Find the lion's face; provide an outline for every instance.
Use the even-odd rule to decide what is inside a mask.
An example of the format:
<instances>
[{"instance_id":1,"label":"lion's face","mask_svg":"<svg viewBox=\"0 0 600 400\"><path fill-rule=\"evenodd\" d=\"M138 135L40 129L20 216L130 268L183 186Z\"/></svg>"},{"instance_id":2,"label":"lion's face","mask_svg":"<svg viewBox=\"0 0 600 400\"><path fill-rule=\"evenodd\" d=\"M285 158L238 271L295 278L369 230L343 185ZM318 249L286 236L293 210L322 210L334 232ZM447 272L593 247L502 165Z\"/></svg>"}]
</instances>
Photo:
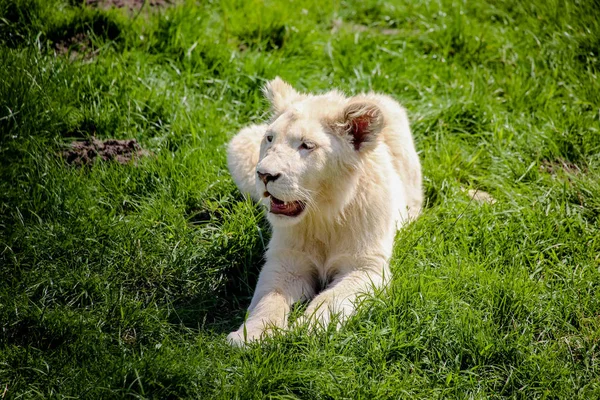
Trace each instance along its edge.
<instances>
[{"instance_id":1,"label":"lion's face","mask_svg":"<svg viewBox=\"0 0 600 400\"><path fill-rule=\"evenodd\" d=\"M261 144L260 158L257 167L257 177L256 181L258 192L263 194L262 202L269 209L268 218L272 224L287 225L298 223L310 211L317 212L332 193L327 193L333 188L332 179L345 179L340 172L346 169L346 165L352 162L355 156L349 143L338 136L321 122L294 110L280 115L268 128Z\"/></svg>"},{"instance_id":2,"label":"lion's face","mask_svg":"<svg viewBox=\"0 0 600 400\"><path fill-rule=\"evenodd\" d=\"M381 112L374 105L364 101L348 99L335 92L319 96L300 95L282 81L277 79L267 84L266 93L275 111L273 121L268 127L262 140L259 161L256 168L257 193L262 194L262 202L269 211L267 216L271 224L289 226L297 223L310 214L318 214L322 217L334 214L343 208L345 199L349 196L354 174L364 154L377 145L377 136L382 124Z\"/></svg>"}]
</instances>

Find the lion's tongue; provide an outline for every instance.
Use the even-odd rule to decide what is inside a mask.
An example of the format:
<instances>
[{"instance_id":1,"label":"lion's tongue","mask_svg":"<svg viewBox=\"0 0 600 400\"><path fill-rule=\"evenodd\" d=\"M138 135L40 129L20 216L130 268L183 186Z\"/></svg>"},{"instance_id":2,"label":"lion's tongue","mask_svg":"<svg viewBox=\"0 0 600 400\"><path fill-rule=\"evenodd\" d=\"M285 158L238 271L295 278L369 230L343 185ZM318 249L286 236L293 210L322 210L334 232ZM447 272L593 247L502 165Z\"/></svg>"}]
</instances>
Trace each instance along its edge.
<instances>
[{"instance_id":1,"label":"lion's tongue","mask_svg":"<svg viewBox=\"0 0 600 400\"><path fill-rule=\"evenodd\" d=\"M272 196L271 195L270 211L274 214L280 214L292 216L297 214L302 211L302 207L301 203L296 201L287 203Z\"/></svg>"}]
</instances>

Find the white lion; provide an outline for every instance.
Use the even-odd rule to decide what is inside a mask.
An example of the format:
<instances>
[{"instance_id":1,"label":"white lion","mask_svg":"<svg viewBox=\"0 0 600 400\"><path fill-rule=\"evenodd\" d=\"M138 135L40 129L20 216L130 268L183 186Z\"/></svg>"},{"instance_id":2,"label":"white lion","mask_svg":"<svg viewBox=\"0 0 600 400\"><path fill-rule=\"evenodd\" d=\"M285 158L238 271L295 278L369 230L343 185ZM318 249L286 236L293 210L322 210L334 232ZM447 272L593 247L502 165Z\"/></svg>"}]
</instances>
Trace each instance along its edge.
<instances>
[{"instance_id":1,"label":"white lion","mask_svg":"<svg viewBox=\"0 0 600 400\"><path fill-rule=\"evenodd\" d=\"M267 84L264 91L272 106L272 118L265 124L246 127L233 138L228 147L228 167L239 189L264 205L273 230L266 257L245 323L227 337L231 343L241 345L248 341L258 340L275 328L285 328L291 305L300 300L310 301L303 317L312 327L327 326L333 317L338 324L354 312L358 296L383 285L389 274L389 264L396 230L420 213L423 199L421 169L405 111L397 102L388 96L372 93L347 98L338 91L317 95L299 93L281 79L277 78Z\"/></svg>"}]
</instances>

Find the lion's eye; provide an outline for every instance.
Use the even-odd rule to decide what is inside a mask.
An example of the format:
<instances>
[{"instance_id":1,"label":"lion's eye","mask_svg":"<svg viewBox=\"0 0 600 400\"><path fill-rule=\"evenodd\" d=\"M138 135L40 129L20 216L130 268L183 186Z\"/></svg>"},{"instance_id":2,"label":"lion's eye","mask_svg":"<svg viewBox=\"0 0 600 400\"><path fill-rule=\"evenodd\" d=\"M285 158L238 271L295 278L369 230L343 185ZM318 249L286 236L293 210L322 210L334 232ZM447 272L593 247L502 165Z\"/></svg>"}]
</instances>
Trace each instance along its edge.
<instances>
[{"instance_id":1,"label":"lion's eye","mask_svg":"<svg viewBox=\"0 0 600 400\"><path fill-rule=\"evenodd\" d=\"M271 143L273 139L273 135L267 135L266 137L266 141L269 143Z\"/></svg>"},{"instance_id":2,"label":"lion's eye","mask_svg":"<svg viewBox=\"0 0 600 400\"><path fill-rule=\"evenodd\" d=\"M317 146L314 143L310 142L303 142L300 147L301 149L306 150L311 150L315 148Z\"/></svg>"}]
</instances>

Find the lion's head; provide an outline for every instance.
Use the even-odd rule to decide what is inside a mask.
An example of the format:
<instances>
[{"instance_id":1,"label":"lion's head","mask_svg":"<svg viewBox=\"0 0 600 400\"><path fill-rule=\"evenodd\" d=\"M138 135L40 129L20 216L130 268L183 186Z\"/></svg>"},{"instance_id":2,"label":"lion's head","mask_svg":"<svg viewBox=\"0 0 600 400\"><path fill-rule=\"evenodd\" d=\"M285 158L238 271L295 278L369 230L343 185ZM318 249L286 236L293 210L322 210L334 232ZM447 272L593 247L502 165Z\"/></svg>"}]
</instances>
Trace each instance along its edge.
<instances>
[{"instance_id":1,"label":"lion's head","mask_svg":"<svg viewBox=\"0 0 600 400\"><path fill-rule=\"evenodd\" d=\"M378 145L378 135L383 125L383 115L377 105L364 96L348 98L336 91L320 95L307 95L296 92L291 86L277 78L267 84L264 91L272 106L273 115L262 139L259 159L256 169L256 182L257 192L262 195L261 201L268 209L268 220L275 225L289 225L296 224L308 215L333 215L342 210L356 190L356 178L361 158Z\"/></svg>"}]
</instances>

